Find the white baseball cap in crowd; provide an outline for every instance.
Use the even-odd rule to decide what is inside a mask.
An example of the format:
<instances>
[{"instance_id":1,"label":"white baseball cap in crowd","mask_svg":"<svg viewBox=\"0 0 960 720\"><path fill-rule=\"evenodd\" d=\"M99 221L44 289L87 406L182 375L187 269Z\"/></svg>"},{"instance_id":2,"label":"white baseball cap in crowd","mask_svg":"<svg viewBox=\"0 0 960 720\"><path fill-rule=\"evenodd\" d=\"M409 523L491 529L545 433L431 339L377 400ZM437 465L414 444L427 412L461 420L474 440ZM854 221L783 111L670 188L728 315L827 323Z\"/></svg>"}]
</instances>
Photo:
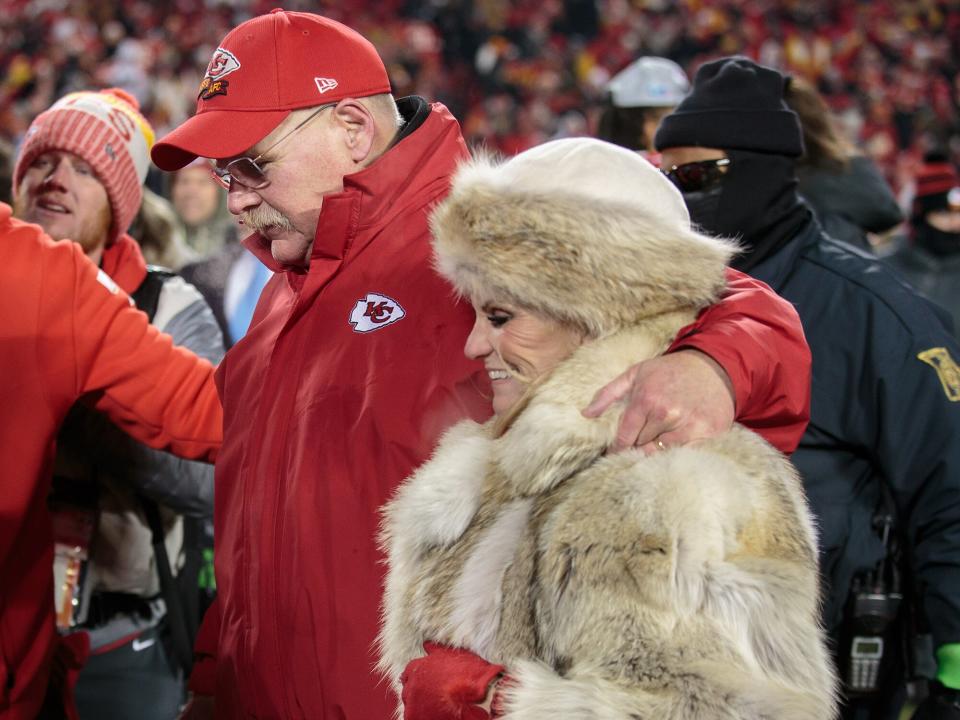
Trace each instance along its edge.
<instances>
[{"instance_id":1,"label":"white baseball cap in crowd","mask_svg":"<svg viewBox=\"0 0 960 720\"><path fill-rule=\"evenodd\" d=\"M690 83L681 67L669 59L658 57L642 57L629 65L613 77L607 85L613 106L624 108L651 107L673 107L679 104L690 88Z\"/></svg>"}]
</instances>

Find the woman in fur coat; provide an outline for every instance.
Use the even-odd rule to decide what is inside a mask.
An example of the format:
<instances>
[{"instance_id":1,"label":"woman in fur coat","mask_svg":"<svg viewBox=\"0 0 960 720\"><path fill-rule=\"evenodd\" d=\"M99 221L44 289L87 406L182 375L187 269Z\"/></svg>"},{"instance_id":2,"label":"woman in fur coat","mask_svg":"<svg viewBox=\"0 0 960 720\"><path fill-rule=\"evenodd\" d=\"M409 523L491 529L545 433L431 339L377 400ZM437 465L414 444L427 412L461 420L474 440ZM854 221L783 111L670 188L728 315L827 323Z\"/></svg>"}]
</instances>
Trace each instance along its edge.
<instances>
[{"instance_id":1,"label":"woman in fur coat","mask_svg":"<svg viewBox=\"0 0 960 720\"><path fill-rule=\"evenodd\" d=\"M485 362L492 382L495 417L483 426L466 421L450 429L431 460L406 481L385 509L383 543L389 562L381 639L381 667L403 699L398 712L409 720L503 717L518 720L557 718L645 720L751 719L822 720L834 717L834 681L819 622L815 532L798 477L787 459L758 436L738 426L719 438L645 455L638 450L606 455L615 436L619 411L592 421L580 414L597 388L638 360L662 354L676 334L724 290L724 267L735 247L693 231L681 195L652 165L629 151L592 139L567 139L541 145L499 165L481 157L462 168L432 219L438 270L474 303L477 318L464 352Z\"/></svg>"}]
</instances>

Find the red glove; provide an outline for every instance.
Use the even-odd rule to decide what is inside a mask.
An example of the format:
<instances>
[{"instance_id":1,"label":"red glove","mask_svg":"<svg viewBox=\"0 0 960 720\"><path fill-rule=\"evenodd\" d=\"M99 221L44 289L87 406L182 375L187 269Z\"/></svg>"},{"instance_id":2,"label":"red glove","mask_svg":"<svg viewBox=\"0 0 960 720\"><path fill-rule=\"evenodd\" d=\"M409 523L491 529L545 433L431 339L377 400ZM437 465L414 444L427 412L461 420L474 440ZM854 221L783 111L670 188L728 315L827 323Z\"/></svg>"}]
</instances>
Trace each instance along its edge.
<instances>
[{"instance_id":1,"label":"red glove","mask_svg":"<svg viewBox=\"0 0 960 720\"><path fill-rule=\"evenodd\" d=\"M404 720L489 720L489 714L476 704L484 702L491 684L504 670L503 666L490 663L468 650L448 647L428 642L423 644L427 656L410 661L401 676Z\"/></svg>"},{"instance_id":2,"label":"red glove","mask_svg":"<svg viewBox=\"0 0 960 720\"><path fill-rule=\"evenodd\" d=\"M491 703L490 712L490 716L491 720L495 720L502 717L506 714L504 691L515 685L516 682L511 675L503 675L496 683Z\"/></svg>"}]
</instances>

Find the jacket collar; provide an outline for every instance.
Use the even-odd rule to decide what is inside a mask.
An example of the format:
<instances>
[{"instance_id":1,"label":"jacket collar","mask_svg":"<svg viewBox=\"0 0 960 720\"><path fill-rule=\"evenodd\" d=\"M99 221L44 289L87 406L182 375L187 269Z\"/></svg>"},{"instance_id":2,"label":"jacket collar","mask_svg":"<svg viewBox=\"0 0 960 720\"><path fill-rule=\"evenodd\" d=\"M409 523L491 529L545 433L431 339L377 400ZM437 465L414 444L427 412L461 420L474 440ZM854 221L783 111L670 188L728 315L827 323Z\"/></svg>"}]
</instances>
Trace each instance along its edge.
<instances>
[{"instance_id":1,"label":"jacket collar","mask_svg":"<svg viewBox=\"0 0 960 720\"><path fill-rule=\"evenodd\" d=\"M637 362L657 356L664 352L679 329L693 320L695 314L691 311L665 314L637 326L585 344L553 371L548 379L536 389L508 430L493 442L493 458L516 493L521 496L532 496L545 492L602 457L613 442L624 407L620 403L598 419L587 419L580 411L590 403L595 391Z\"/></svg>"},{"instance_id":2,"label":"jacket collar","mask_svg":"<svg viewBox=\"0 0 960 720\"><path fill-rule=\"evenodd\" d=\"M143 282L147 274L147 266L137 242L129 234L124 234L106 248L103 253L101 263L102 270L122 289L129 295L136 291Z\"/></svg>"},{"instance_id":3,"label":"jacket collar","mask_svg":"<svg viewBox=\"0 0 960 720\"><path fill-rule=\"evenodd\" d=\"M779 293L796 267L797 259L810 247L814 245L819 241L823 234L820 226L815 217L811 214L806 222L800 227L791 240L774 253L763 260L749 271L750 275L764 282Z\"/></svg>"},{"instance_id":4,"label":"jacket collar","mask_svg":"<svg viewBox=\"0 0 960 720\"><path fill-rule=\"evenodd\" d=\"M403 125L391 144L392 148L407 137L414 133L429 117L432 111L432 105L420 96L409 96L396 101L398 109L404 121Z\"/></svg>"},{"instance_id":5,"label":"jacket collar","mask_svg":"<svg viewBox=\"0 0 960 720\"><path fill-rule=\"evenodd\" d=\"M420 204L432 195L438 197L448 189L451 176L458 163L469 156L457 122L441 103L429 104L419 96L398 100L398 105L407 123L388 150L371 165L356 173L344 177L343 191L325 196L318 223L311 255L311 264L316 260L343 259L348 252L356 252L374 237L372 232L356 246L354 241L360 231L381 226L413 204ZM257 233L244 239L243 244L269 268L275 272L304 272L281 266L272 258L268 241Z\"/></svg>"}]
</instances>

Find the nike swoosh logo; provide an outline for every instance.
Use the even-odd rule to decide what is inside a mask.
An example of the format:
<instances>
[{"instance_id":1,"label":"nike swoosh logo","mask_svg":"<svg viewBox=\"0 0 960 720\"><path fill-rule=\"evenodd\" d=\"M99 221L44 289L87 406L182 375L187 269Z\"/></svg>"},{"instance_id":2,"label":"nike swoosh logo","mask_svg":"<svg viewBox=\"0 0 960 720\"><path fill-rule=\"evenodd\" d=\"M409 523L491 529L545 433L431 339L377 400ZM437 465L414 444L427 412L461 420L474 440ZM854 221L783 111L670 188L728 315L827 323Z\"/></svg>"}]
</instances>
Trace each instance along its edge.
<instances>
[{"instance_id":1,"label":"nike swoosh logo","mask_svg":"<svg viewBox=\"0 0 960 720\"><path fill-rule=\"evenodd\" d=\"M155 637L151 639L141 641L139 638L135 638L132 643L132 647L133 651L138 652L142 651L154 645L156 641Z\"/></svg>"}]
</instances>

